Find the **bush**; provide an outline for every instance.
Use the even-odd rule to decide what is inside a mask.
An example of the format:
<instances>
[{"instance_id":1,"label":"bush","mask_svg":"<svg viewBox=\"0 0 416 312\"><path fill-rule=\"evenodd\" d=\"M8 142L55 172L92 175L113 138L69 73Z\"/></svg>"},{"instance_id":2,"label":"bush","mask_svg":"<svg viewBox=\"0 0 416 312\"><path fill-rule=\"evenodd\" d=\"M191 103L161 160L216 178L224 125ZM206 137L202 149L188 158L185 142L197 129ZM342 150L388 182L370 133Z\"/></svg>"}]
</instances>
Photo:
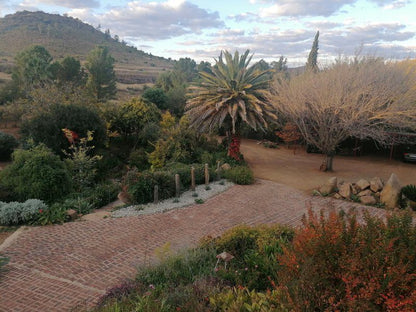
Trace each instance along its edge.
<instances>
[{"instance_id":1,"label":"bush","mask_svg":"<svg viewBox=\"0 0 416 312\"><path fill-rule=\"evenodd\" d=\"M87 137L87 132L91 130L94 134L94 140L89 144L98 147L103 146L106 139L106 128L104 123L96 111L85 106L67 105L53 105L46 111L42 111L32 119L28 120L23 123L21 128L22 138L25 140L32 139L37 143L43 143L50 148L57 154L62 155L62 151L68 149L70 144L62 131L65 128L75 132L80 137Z\"/></svg>"},{"instance_id":2,"label":"bush","mask_svg":"<svg viewBox=\"0 0 416 312\"><path fill-rule=\"evenodd\" d=\"M36 199L29 199L23 203L17 202L12 202L6 203L4 202L0 202L0 225L16 225L21 224L36 223L37 220L40 214L47 210L48 210L48 206L40 200Z\"/></svg>"},{"instance_id":3,"label":"bush","mask_svg":"<svg viewBox=\"0 0 416 312\"><path fill-rule=\"evenodd\" d=\"M147 155L144 149L140 148L142 149L136 149L132 150L129 156L128 162L131 167L136 167L139 171L143 171L148 169L150 168L150 164L149 164L147 159Z\"/></svg>"},{"instance_id":4,"label":"bush","mask_svg":"<svg viewBox=\"0 0 416 312\"><path fill-rule=\"evenodd\" d=\"M38 218L35 223L36 224L41 225L45 225L58 223L60 224L64 222L68 219L68 216L66 212L66 209L60 205L56 203L52 204L49 208L45 210L40 213Z\"/></svg>"},{"instance_id":5,"label":"bush","mask_svg":"<svg viewBox=\"0 0 416 312\"><path fill-rule=\"evenodd\" d=\"M254 176L252 171L249 167L245 166L235 166L237 167L232 167L231 169L224 172L224 177L230 180L234 183L244 185L253 184L254 182Z\"/></svg>"},{"instance_id":6,"label":"bush","mask_svg":"<svg viewBox=\"0 0 416 312\"><path fill-rule=\"evenodd\" d=\"M345 216L342 212L338 214L331 212L328 218L316 216L310 212L309 219L304 221L304 225L295 236L292 244L288 245L282 255L278 257L281 267L278 273L278 287L284 291L286 301L292 305L292 311L414 311L416 304L415 288L416 284L414 277L416 270L416 228L412 224L412 217L410 213L398 214L388 217L386 223L374 217L365 216L363 224L358 224L356 215L352 214Z\"/></svg>"},{"instance_id":7,"label":"bush","mask_svg":"<svg viewBox=\"0 0 416 312\"><path fill-rule=\"evenodd\" d=\"M2 132L0 132L0 160L9 160L12 153L15 148L18 147L18 142L16 138L12 135Z\"/></svg>"},{"instance_id":8,"label":"bush","mask_svg":"<svg viewBox=\"0 0 416 312\"><path fill-rule=\"evenodd\" d=\"M13 163L0 172L0 184L13 191L19 201L23 201L32 198L43 200L49 203L58 200L70 192L72 188L72 184L68 170L64 162L48 148L43 145L39 145L26 150L17 150L12 154Z\"/></svg>"},{"instance_id":9,"label":"bush","mask_svg":"<svg viewBox=\"0 0 416 312\"><path fill-rule=\"evenodd\" d=\"M408 199L412 201L416 201L416 185L409 184L409 185L404 186L401 190L402 195L403 195Z\"/></svg>"}]
</instances>

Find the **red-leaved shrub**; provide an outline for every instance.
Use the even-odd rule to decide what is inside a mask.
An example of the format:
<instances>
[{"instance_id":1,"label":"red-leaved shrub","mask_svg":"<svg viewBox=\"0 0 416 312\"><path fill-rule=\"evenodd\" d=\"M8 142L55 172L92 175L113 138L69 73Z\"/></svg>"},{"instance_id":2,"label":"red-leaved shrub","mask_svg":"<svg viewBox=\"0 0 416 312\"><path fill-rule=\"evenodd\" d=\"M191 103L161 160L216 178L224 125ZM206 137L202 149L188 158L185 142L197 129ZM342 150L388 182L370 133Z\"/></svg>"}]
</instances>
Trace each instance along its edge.
<instances>
[{"instance_id":1,"label":"red-leaved shrub","mask_svg":"<svg viewBox=\"0 0 416 312\"><path fill-rule=\"evenodd\" d=\"M278 257L281 266L278 273L278 282L275 286L284 294L282 300L296 311L416 311L416 228L412 224L412 218L409 213L395 214L387 217L387 222L365 214L363 222L358 223L356 213L330 213L328 217L317 216L310 212L308 219L304 219L304 226L298 230L292 243L287 245L282 255Z\"/></svg>"}]
</instances>

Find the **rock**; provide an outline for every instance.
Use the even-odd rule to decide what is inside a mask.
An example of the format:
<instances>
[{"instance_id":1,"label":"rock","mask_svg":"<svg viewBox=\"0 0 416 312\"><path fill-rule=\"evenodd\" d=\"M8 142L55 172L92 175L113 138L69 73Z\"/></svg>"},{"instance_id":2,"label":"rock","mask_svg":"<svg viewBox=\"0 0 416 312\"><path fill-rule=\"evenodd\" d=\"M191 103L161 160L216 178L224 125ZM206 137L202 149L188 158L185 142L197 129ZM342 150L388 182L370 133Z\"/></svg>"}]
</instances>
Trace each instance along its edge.
<instances>
[{"instance_id":1,"label":"rock","mask_svg":"<svg viewBox=\"0 0 416 312\"><path fill-rule=\"evenodd\" d=\"M336 193L333 195L333 198L338 199L343 199L343 198L340 194Z\"/></svg>"},{"instance_id":2,"label":"rock","mask_svg":"<svg viewBox=\"0 0 416 312\"><path fill-rule=\"evenodd\" d=\"M381 191L383 188L383 184L382 180L378 177L375 177L370 180L370 188L374 193Z\"/></svg>"},{"instance_id":3,"label":"rock","mask_svg":"<svg viewBox=\"0 0 416 312\"><path fill-rule=\"evenodd\" d=\"M224 163L220 168L225 171L232 169L231 168L231 167L228 163Z\"/></svg>"},{"instance_id":4,"label":"rock","mask_svg":"<svg viewBox=\"0 0 416 312\"><path fill-rule=\"evenodd\" d=\"M357 194L359 197L368 196L372 196L373 194L373 192L369 189L365 189L367 190L364 190L360 192Z\"/></svg>"},{"instance_id":5,"label":"rock","mask_svg":"<svg viewBox=\"0 0 416 312\"><path fill-rule=\"evenodd\" d=\"M78 213L73 209L68 209L66 212L67 216L69 216L71 220L73 220L77 219L78 215Z\"/></svg>"},{"instance_id":6,"label":"rock","mask_svg":"<svg viewBox=\"0 0 416 312\"><path fill-rule=\"evenodd\" d=\"M399 197L401 190L401 186L399 181L396 175L393 173L388 180L380 194L380 201L385 204L386 208L393 208L398 207L399 203Z\"/></svg>"},{"instance_id":7,"label":"rock","mask_svg":"<svg viewBox=\"0 0 416 312\"><path fill-rule=\"evenodd\" d=\"M360 200L362 204L367 205L373 205L377 203L377 201L373 196L369 195L368 196L364 196L360 197Z\"/></svg>"},{"instance_id":8,"label":"rock","mask_svg":"<svg viewBox=\"0 0 416 312\"><path fill-rule=\"evenodd\" d=\"M337 178L335 177L331 177L326 183L319 188L319 192L323 195L327 195L331 194L335 192L337 187Z\"/></svg>"},{"instance_id":9,"label":"rock","mask_svg":"<svg viewBox=\"0 0 416 312\"><path fill-rule=\"evenodd\" d=\"M357 188L358 186L358 191L361 191L367 189L370 185L370 184L367 180L363 179L360 179L356 184Z\"/></svg>"},{"instance_id":10,"label":"rock","mask_svg":"<svg viewBox=\"0 0 416 312\"><path fill-rule=\"evenodd\" d=\"M352 185L352 193L355 195L357 195L359 192L358 188L354 182Z\"/></svg>"},{"instance_id":11,"label":"rock","mask_svg":"<svg viewBox=\"0 0 416 312\"><path fill-rule=\"evenodd\" d=\"M345 183L341 185L340 185L338 193L344 198L349 199L351 198L352 192L352 187L351 183Z\"/></svg>"}]
</instances>

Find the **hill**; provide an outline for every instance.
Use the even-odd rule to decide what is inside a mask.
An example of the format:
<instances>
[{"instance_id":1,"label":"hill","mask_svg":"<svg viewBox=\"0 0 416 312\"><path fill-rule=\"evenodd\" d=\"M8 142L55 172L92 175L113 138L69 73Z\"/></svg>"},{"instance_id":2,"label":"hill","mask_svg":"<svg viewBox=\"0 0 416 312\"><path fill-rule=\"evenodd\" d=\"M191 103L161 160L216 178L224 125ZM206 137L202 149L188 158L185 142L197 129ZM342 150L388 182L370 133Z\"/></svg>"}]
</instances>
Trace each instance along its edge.
<instances>
[{"instance_id":1,"label":"hill","mask_svg":"<svg viewBox=\"0 0 416 312\"><path fill-rule=\"evenodd\" d=\"M0 18L0 79L7 80L8 76L4 74L10 73L13 63L14 56L19 52L33 45L42 45L50 52L54 59L58 60L68 55L73 56L83 62L91 49L98 45L107 46L111 54L116 60L115 68L120 90L133 90L141 88L137 84L153 83L160 72L171 68L173 64L170 60L149 54L128 45L124 42L120 42L109 35L78 19L67 16L37 12L22 11Z\"/></svg>"}]
</instances>

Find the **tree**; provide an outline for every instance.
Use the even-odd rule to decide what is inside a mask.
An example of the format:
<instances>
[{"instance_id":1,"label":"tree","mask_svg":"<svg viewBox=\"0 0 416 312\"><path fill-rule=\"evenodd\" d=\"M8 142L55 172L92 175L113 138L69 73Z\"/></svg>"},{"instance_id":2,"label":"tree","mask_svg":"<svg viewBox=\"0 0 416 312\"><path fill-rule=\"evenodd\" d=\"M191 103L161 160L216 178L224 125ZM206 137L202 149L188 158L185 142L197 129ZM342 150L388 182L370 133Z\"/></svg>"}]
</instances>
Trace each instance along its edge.
<instances>
[{"instance_id":1,"label":"tree","mask_svg":"<svg viewBox=\"0 0 416 312\"><path fill-rule=\"evenodd\" d=\"M201 131L210 130L225 125L227 131L231 132L234 137L238 137L238 128L241 122L246 123L255 130L260 129L264 130L267 126L269 121L276 121L277 118L273 107L268 100L268 91L270 78L269 71L257 71L254 66L248 67L252 57L248 50L240 56L236 50L234 57L227 51L222 52L211 73L203 71L199 73L203 81L200 85L195 86L191 88L190 98L187 103L186 109L186 113L189 117L191 126Z\"/></svg>"},{"instance_id":2,"label":"tree","mask_svg":"<svg viewBox=\"0 0 416 312\"><path fill-rule=\"evenodd\" d=\"M56 73L55 74L55 78L59 84L66 84L70 83L74 85L81 85L85 83L84 79L85 74L81 66L80 62L73 57L67 56L60 62L55 62L54 65Z\"/></svg>"},{"instance_id":3,"label":"tree","mask_svg":"<svg viewBox=\"0 0 416 312\"><path fill-rule=\"evenodd\" d=\"M308 59L306 65L306 69L312 71L316 72L318 69L317 60L318 56L318 52L319 46L318 48L319 31L317 31L317 32L314 39L311 50L309 54Z\"/></svg>"},{"instance_id":4,"label":"tree","mask_svg":"<svg viewBox=\"0 0 416 312\"><path fill-rule=\"evenodd\" d=\"M168 108L167 105L168 98L167 98L166 94L163 89L154 87L155 88L148 88L143 92L142 97L142 98L147 100L156 105L160 110L164 110Z\"/></svg>"},{"instance_id":5,"label":"tree","mask_svg":"<svg viewBox=\"0 0 416 312\"><path fill-rule=\"evenodd\" d=\"M183 75L186 82L190 82L194 80L197 76L198 74L197 70L196 63L195 61L189 58L180 58L179 60L175 62L174 67L174 71Z\"/></svg>"},{"instance_id":6,"label":"tree","mask_svg":"<svg viewBox=\"0 0 416 312\"><path fill-rule=\"evenodd\" d=\"M275 83L273 100L279 112L286 118L296 124L306 142L319 148L326 156L322 169L331 171L336 148L341 142L349 137L355 137L360 139L369 138L383 144L389 144L392 136L391 131L395 131L416 129L416 69L404 71L399 64L387 63L380 59L367 58L360 61L339 61L327 69L316 73L309 72L289 80L280 80Z\"/></svg>"},{"instance_id":7,"label":"tree","mask_svg":"<svg viewBox=\"0 0 416 312\"><path fill-rule=\"evenodd\" d=\"M284 56L280 56L279 60L271 62L271 67L277 72L283 72L287 71L288 67L287 66L287 58L284 58Z\"/></svg>"},{"instance_id":8,"label":"tree","mask_svg":"<svg viewBox=\"0 0 416 312\"><path fill-rule=\"evenodd\" d=\"M89 73L87 83L87 87L90 91L96 98L99 101L105 101L114 98L116 91L116 78L114 70L114 58L110 55L107 47L99 46L92 50L88 55L87 60L86 67Z\"/></svg>"},{"instance_id":9,"label":"tree","mask_svg":"<svg viewBox=\"0 0 416 312\"><path fill-rule=\"evenodd\" d=\"M51 66L52 57L44 47L37 45L23 51L16 55L15 60L15 67L12 74L12 79L19 87L25 93L29 92L34 87L41 87L51 80L52 77Z\"/></svg>"}]
</instances>

